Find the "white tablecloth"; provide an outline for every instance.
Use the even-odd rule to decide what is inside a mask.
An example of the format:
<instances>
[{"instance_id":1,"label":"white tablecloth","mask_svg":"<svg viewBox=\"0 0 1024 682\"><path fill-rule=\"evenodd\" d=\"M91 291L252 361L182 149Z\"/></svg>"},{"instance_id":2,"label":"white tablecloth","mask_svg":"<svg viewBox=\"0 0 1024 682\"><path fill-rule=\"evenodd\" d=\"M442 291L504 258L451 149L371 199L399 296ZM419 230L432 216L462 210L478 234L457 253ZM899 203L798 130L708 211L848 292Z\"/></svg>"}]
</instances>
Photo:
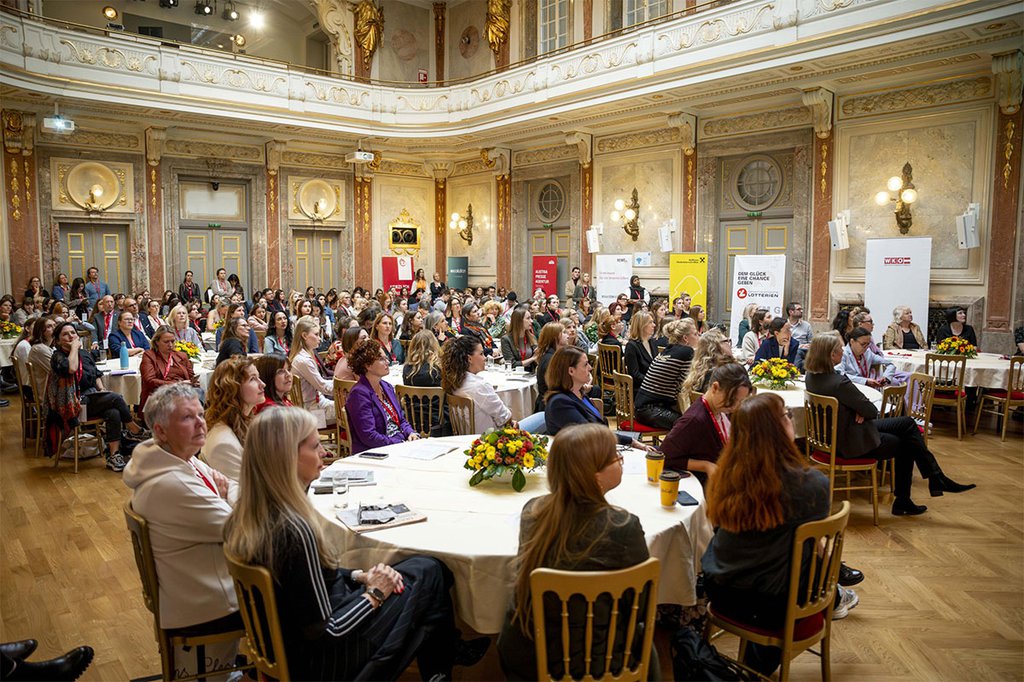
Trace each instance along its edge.
<instances>
[{"instance_id":1,"label":"white tablecloth","mask_svg":"<svg viewBox=\"0 0 1024 682\"><path fill-rule=\"evenodd\" d=\"M459 617L480 634L498 633L514 592L514 559L518 550L519 518L523 505L531 498L548 493L545 474L541 472L527 475L527 488L516 494L508 483L485 482L473 488L467 484L472 472L464 468L464 452L474 437L431 438L430 443L451 443L458 450L427 462L401 456L417 447L416 442L388 446L391 456L383 461L354 457L335 462L327 471L350 469L373 469L378 485L351 488L345 497L350 508L362 503L404 503L429 517L425 522L357 535L335 519L332 494L309 494L314 506L332 521L327 539L339 547L342 567L365 568L377 562L394 563L417 553L433 556L444 562L455 575L454 603ZM700 559L714 532L706 517L703 490L693 476L682 480L680 487L701 502L696 506L661 509L658 488L646 483L644 455L639 451L626 451L622 484L606 496L610 502L639 516L651 554L662 561L658 602L688 605L695 604L695 583Z\"/></svg>"},{"instance_id":2,"label":"white tablecloth","mask_svg":"<svg viewBox=\"0 0 1024 682\"><path fill-rule=\"evenodd\" d=\"M965 379L964 386L1006 389L1010 363L1009 359L1002 359L1000 355L992 353L978 353L977 357L966 361ZM891 350L884 353L887 359L891 361L897 369L908 373L919 372L924 372L926 351L920 350L909 351Z\"/></svg>"},{"instance_id":3,"label":"white tablecloth","mask_svg":"<svg viewBox=\"0 0 1024 682\"><path fill-rule=\"evenodd\" d=\"M13 363L11 357L15 348L17 339L15 337L10 339L0 339L0 367L4 367L11 366Z\"/></svg>"},{"instance_id":4,"label":"white tablecloth","mask_svg":"<svg viewBox=\"0 0 1024 682\"><path fill-rule=\"evenodd\" d=\"M128 405L138 405L141 398L141 376L139 372L142 354L128 358L129 368L134 373L121 375L114 375L109 372L120 370L120 361L115 359L97 363L97 367L104 373L102 380L105 389L121 394ZM204 353L200 361L193 361L193 371L199 378L199 386L206 391L212 371L215 354ZM210 368L202 366L205 361Z\"/></svg>"},{"instance_id":5,"label":"white tablecloth","mask_svg":"<svg viewBox=\"0 0 1024 682\"><path fill-rule=\"evenodd\" d=\"M774 393L779 395L784 399L786 406L792 411L795 435L800 438L806 435L804 404L805 384L801 378L794 386L785 390L774 390L761 386L757 386L758 393ZM881 408L881 392L864 384L854 384L876 407Z\"/></svg>"},{"instance_id":6,"label":"white tablecloth","mask_svg":"<svg viewBox=\"0 0 1024 682\"><path fill-rule=\"evenodd\" d=\"M502 402L511 410L513 419L517 421L534 413L534 405L537 395L537 381L535 375L520 373L508 373L498 370L485 370L478 375L493 386ZM395 365L391 367L387 381L394 386L404 385L402 374L402 365Z\"/></svg>"}]
</instances>

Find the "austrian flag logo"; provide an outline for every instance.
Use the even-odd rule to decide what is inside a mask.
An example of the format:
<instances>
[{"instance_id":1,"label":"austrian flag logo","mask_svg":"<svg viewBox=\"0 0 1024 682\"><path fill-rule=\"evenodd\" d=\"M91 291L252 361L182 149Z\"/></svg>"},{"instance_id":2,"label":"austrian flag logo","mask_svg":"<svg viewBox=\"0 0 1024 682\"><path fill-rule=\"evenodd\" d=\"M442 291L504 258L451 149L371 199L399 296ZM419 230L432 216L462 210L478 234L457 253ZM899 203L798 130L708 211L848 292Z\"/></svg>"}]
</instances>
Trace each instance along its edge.
<instances>
[{"instance_id":1,"label":"austrian flag logo","mask_svg":"<svg viewBox=\"0 0 1024 682\"><path fill-rule=\"evenodd\" d=\"M905 257L884 257L884 265L911 265L911 259L910 255Z\"/></svg>"}]
</instances>

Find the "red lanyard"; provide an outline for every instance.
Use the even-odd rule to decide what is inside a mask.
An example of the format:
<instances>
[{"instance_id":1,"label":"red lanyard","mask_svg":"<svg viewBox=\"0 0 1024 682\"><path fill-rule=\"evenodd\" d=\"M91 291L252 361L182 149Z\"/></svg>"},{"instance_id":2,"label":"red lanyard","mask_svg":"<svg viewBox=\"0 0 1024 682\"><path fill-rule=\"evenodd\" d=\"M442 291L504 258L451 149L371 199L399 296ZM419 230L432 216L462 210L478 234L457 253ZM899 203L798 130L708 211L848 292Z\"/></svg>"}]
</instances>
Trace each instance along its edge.
<instances>
[{"instance_id":1,"label":"red lanyard","mask_svg":"<svg viewBox=\"0 0 1024 682\"><path fill-rule=\"evenodd\" d=\"M520 353L522 361L527 358L527 353L528 347L525 340L525 335L521 345Z\"/></svg>"},{"instance_id":2,"label":"red lanyard","mask_svg":"<svg viewBox=\"0 0 1024 682\"><path fill-rule=\"evenodd\" d=\"M166 380L169 374L169 372L173 364L173 354L169 356L167 364L163 372L163 379Z\"/></svg>"},{"instance_id":3,"label":"red lanyard","mask_svg":"<svg viewBox=\"0 0 1024 682\"><path fill-rule=\"evenodd\" d=\"M385 352L391 362L393 362L397 359L393 351L393 349L378 338L378 343L382 348Z\"/></svg>"},{"instance_id":4,"label":"red lanyard","mask_svg":"<svg viewBox=\"0 0 1024 682\"><path fill-rule=\"evenodd\" d=\"M126 338L126 341L130 348L134 349L135 348L135 344L133 343L131 330L125 334Z\"/></svg>"},{"instance_id":5,"label":"red lanyard","mask_svg":"<svg viewBox=\"0 0 1024 682\"><path fill-rule=\"evenodd\" d=\"M725 445L728 440L728 435L727 431L711 409L709 404L706 399L702 396L702 401L706 410L711 418L722 444Z\"/></svg>"},{"instance_id":6,"label":"red lanyard","mask_svg":"<svg viewBox=\"0 0 1024 682\"><path fill-rule=\"evenodd\" d=\"M400 424L399 416L397 411L391 403L389 399L383 393L383 388L382 393L378 395L379 400L381 404L388 416L396 425Z\"/></svg>"},{"instance_id":7,"label":"red lanyard","mask_svg":"<svg viewBox=\"0 0 1024 682\"><path fill-rule=\"evenodd\" d=\"M207 478L195 464L190 460L190 463L197 475L200 479L213 493L219 497L219 493L213 483L207 479Z\"/></svg>"},{"instance_id":8,"label":"red lanyard","mask_svg":"<svg viewBox=\"0 0 1024 682\"><path fill-rule=\"evenodd\" d=\"M871 367L867 360L866 353L865 353L859 358L855 357L861 376L866 377L870 376L870 371Z\"/></svg>"},{"instance_id":9,"label":"red lanyard","mask_svg":"<svg viewBox=\"0 0 1024 682\"><path fill-rule=\"evenodd\" d=\"M289 345L285 337L277 337L279 345L283 347L285 356L289 354Z\"/></svg>"}]
</instances>

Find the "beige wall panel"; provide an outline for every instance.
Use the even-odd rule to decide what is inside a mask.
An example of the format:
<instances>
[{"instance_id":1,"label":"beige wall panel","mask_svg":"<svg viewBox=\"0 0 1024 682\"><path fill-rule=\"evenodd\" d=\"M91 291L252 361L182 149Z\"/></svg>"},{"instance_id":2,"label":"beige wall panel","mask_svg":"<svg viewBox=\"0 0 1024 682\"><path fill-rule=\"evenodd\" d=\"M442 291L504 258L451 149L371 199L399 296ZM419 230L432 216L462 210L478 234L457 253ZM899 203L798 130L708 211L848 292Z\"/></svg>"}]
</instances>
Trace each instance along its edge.
<instances>
[{"instance_id":1,"label":"beige wall panel","mask_svg":"<svg viewBox=\"0 0 1024 682\"><path fill-rule=\"evenodd\" d=\"M446 65L446 81L477 75L493 68L493 59L485 34L485 16L487 3L480 0L448 6L446 31L448 50Z\"/></svg>"},{"instance_id":2,"label":"beige wall panel","mask_svg":"<svg viewBox=\"0 0 1024 682\"><path fill-rule=\"evenodd\" d=\"M381 80L408 82L418 82L418 69L430 70L430 52L433 46L433 22L431 10L392 0L385 0L383 7L385 19L385 25L382 43L378 53L379 57L378 76Z\"/></svg>"},{"instance_id":3,"label":"beige wall panel","mask_svg":"<svg viewBox=\"0 0 1024 682\"><path fill-rule=\"evenodd\" d=\"M389 249L389 224L396 220L403 209L420 225L420 252L413 256L415 268L423 268L429 281L437 265L435 261L434 200L433 180L376 175L373 184L375 195L373 201L373 282L382 282L381 256L397 255Z\"/></svg>"},{"instance_id":4,"label":"beige wall panel","mask_svg":"<svg viewBox=\"0 0 1024 682\"><path fill-rule=\"evenodd\" d=\"M495 184L493 176L488 173L453 178L448 180L448 214L455 212L465 214L468 205L472 204L474 217L473 242L471 246L459 237L457 233L449 230L447 252L448 256L469 256L469 280L472 285L493 283L496 276L497 253L496 244L496 207Z\"/></svg>"}]
</instances>

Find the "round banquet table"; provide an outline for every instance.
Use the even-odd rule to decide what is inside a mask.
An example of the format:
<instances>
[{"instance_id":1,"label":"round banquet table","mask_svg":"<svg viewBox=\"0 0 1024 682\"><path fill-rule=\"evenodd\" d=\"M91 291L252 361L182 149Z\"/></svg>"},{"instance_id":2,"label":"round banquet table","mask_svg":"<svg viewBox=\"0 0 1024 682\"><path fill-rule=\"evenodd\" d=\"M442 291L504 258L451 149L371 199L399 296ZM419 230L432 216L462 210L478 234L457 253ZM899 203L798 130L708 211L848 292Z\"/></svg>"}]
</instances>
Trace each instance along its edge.
<instances>
[{"instance_id":1,"label":"round banquet table","mask_svg":"<svg viewBox=\"0 0 1024 682\"><path fill-rule=\"evenodd\" d=\"M478 375L494 387L498 396L502 401L512 411L512 419L518 421L534 413L534 406L537 395L537 381L535 375L518 372L509 373L499 370L485 370ZM402 371L403 365L399 364L392 366L386 379L392 386L403 385Z\"/></svg>"},{"instance_id":2,"label":"round banquet table","mask_svg":"<svg viewBox=\"0 0 1024 682\"><path fill-rule=\"evenodd\" d=\"M129 368L133 372L129 374L112 374L120 369L120 361L115 359L97 363L97 368L103 372L102 381L105 389L120 394L128 405L138 405L141 398L141 380L140 369L142 354L128 358ZM193 362L193 372L199 379L199 385L205 392L213 371L213 364L216 358L216 354L207 353L202 354L199 360Z\"/></svg>"},{"instance_id":3,"label":"round banquet table","mask_svg":"<svg viewBox=\"0 0 1024 682\"><path fill-rule=\"evenodd\" d=\"M13 363L11 357L15 348L17 339L15 338L8 339L0 339L0 367L4 367L11 366Z\"/></svg>"},{"instance_id":4,"label":"round banquet table","mask_svg":"<svg viewBox=\"0 0 1024 682\"><path fill-rule=\"evenodd\" d=\"M356 534L335 518L334 495L309 493L313 505L330 520L326 541L336 544L344 568L365 568L380 562L391 564L416 554L430 555L444 562L455 575L454 605L460 618L482 635L498 633L513 595L521 509L529 499L548 493L544 470L527 475L527 486L521 494L513 491L510 484L486 481L475 487L467 485L472 472L464 468L464 451L475 437L458 436L426 440L431 444L450 444L455 450L430 461L411 458L421 440L373 450L391 453L387 459L379 460L351 457L335 462L323 472L326 480L335 471L358 469L374 471L376 486L352 487L344 497L350 509L360 504L403 503L428 517L425 522ZM658 603L693 605L699 561L714 532L706 517L704 497L700 483L692 476L681 480L680 487L699 501L699 506L661 508L658 487L647 484L643 452L626 449L622 484L607 494L608 501L639 516L651 555L661 560Z\"/></svg>"},{"instance_id":5,"label":"round banquet table","mask_svg":"<svg viewBox=\"0 0 1024 682\"><path fill-rule=\"evenodd\" d=\"M791 410L793 414L794 433L798 437L804 437L806 433L804 405L804 396L806 389L802 376L792 387L784 390L776 390L757 385L757 393L774 393L780 395L783 399L787 408ZM864 384L853 383L877 408L881 409L881 392Z\"/></svg>"},{"instance_id":6,"label":"round banquet table","mask_svg":"<svg viewBox=\"0 0 1024 682\"><path fill-rule=\"evenodd\" d=\"M978 353L977 357L967 359L964 381L964 385L970 387L981 387L997 389L1006 389L1010 364L1010 359L1004 359L999 354L989 353ZM909 373L925 371L925 357L928 351L922 350L905 351L899 350L884 351L885 358L893 363L897 370Z\"/></svg>"}]
</instances>

